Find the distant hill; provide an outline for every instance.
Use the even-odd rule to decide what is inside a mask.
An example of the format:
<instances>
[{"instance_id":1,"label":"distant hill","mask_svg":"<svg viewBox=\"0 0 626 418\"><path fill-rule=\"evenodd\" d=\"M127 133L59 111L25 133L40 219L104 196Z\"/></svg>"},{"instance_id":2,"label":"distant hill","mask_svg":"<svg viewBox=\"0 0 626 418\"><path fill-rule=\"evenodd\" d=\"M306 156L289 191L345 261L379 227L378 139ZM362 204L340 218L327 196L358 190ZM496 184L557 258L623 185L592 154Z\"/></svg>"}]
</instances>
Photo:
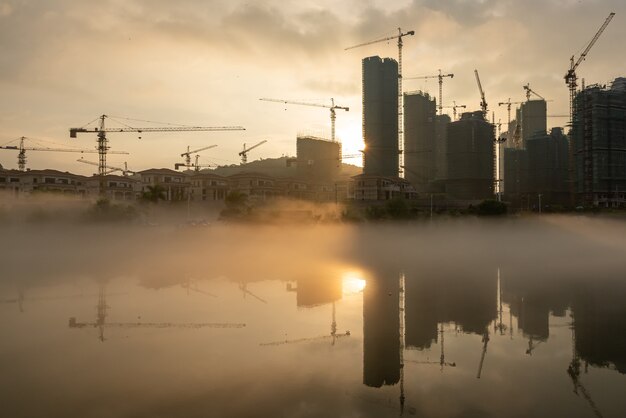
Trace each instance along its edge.
<instances>
[{"instance_id":1,"label":"distant hill","mask_svg":"<svg viewBox=\"0 0 626 418\"><path fill-rule=\"evenodd\" d=\"M209 172L224 176L229 176L234 174L252 172L260 173L276 177L295 177L297 170L296 164L292 164L291 166L287 166L287 157L281 157L277 158L272 158L256 160L243 165L238 165L220 166L215 169L210 169L202 170L202 172ZM353 165L342 163L340 178L348 178L362 173L362 168Z\"/></svg>"}]
</instances>

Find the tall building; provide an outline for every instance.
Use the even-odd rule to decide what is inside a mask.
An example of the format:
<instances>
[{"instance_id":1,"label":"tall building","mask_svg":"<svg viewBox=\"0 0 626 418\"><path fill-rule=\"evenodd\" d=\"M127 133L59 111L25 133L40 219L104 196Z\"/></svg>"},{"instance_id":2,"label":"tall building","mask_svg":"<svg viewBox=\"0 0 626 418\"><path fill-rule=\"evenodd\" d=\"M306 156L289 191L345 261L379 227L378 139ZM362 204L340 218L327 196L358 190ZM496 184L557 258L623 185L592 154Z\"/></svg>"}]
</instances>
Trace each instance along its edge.
<instances>
[{"instance_id":1,"label":"tall building","mask_svg":"<svg viewBox=\"0 0 626 418\"><path fill-rule=\"evenodd\" d=\"M568 180L568 141L561 128L553 128L549 135L537 133L527 141L526 146L528 170L527 181L528 193L532 195L542 195L542 204L568 204L569 195Z\"/></svg>"},{"instance_id":2,"label":"tall building","mask_svg":"<svg viewBox=\"0 0 626 418\"><path fill-rule=\"evenodd\" d=\"M436 144L435 159L436 163L435 178L435 183L431 189L432 191L439 192L445 192L445 181L447 178L447 126L451 122L451 118L445 114L435 116L435 126Z\"/></svg>"},{"instance_id":3,"label":"tall building","mask_svg":"<svg viewBox=\"0 0 626 418\"><path fill-rule=\"evenodd\" d=\"M430 182L435 180L437 172L437 157L436 119L436 101L426 93L418 92L404 93L404 165L405 179L412 183L418 193L426 193Z\"/></svg>"},{"instance_id":4,"label":"tall building","mask_svg":"<svg viewBox=\"0 0 626 418\"><path fill-rule=\"evenodd\" d=\"M545 100L529 100L521 104L518 114L520 116L516 119L520 122L520 130L522 142L522 146L525 147L528 140L537 133L544 134L546 133L547 125L547 106Z\"/></svg>"},{"instance_id":5,"label":"tall building","mask_svg":"<svg viewBox=\"0 0 626 418\"><path fill-rule=\"evenodd\" d=\"M495 135L493 125L486 121L481 111L463 113L460 120L448 124L446 141L447 169L446 191L452 198L480 200L493 198L494 188L494 145Z\"/></svg>"},{"instance_id":6,"label":"tall building","mask_svg":"<svg viewBox=\"0 0 626 418\"><path fill-rule=\"evenodd\" d=\"M367 175L398 177L399 170L398 117L398 66L396 61L390 58L381 58L376 56L363 59L362 64L363 131L365 147L364 154L364 164L363 173Z\"/></svg>"},{"instance_id":7,"label":"tall building","mask_svg":"<svg viewBox=\"0 0 626 418\"><path fill-rule=\"evenodd\" d=\"M576 163L576 190L580 200L585 204L606 207L617 207L626 206L626 78L616 78L610 89L596 85L589 87L578 93L575 99L573 127L571 133Z\"/></svg>"},{"instance_id":8,"label":"tall building","mask_svg":"<svg viewBox=\"0 0 626 418\"><path fill-rule=\"evenodd\" d=\"M311 136L297 136L297 174L299 178L305 179L311 181L329 182L337 179L339 175L341 167L341 143Z\"/></svg>"}]
</instances>

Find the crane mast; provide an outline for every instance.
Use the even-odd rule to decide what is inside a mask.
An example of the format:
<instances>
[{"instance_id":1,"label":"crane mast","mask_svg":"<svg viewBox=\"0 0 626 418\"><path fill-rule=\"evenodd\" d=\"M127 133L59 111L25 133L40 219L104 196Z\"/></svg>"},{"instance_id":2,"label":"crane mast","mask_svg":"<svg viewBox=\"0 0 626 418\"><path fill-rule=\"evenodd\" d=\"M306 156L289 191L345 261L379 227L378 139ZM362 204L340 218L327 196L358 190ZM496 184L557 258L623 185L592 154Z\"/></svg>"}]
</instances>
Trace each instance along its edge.
<instances>
[{"instance_id":1,"label":"crane mast","mask_svg":"<svg viewBox=\"0 0 626 418\"><path fill-rule=\"evenodd\" d=\"M441 115L445 106L443 106L442 98L443 84L443 79L446 77L454 78L454 74L450 73L451 74L443 74L440 68L439 70L439 74L437 75L424 76L412 77L407 77L406 80L413 79L424 79L437 78L439 86L439 94L438 98L439 98L438 106L439 114Z\"/></svg>"},{"instance_id":2,"label":"crane mast","mask_svg":"<svg viewBox=\"0 0 626 418\"><path fill-rule=\"evenodd\" d=\"M487 116L487 104L481 82L480 80L478 71L475 68L475 76L480 94L481 96L481 104L480 102L481 109L486 120Z\"/></svg>"},{"instance_id":3,"label":"crane mast","mask_svg":"<svg viewBox=\"0 0 626 418\"><path fill-rule=\"evenodd\" d=\"M247 153L252 150L262 145L267 142L267 140L263 140L252 146L248 148L246 148L246 144L244 142L243 147L243 151L239 152L238 156L241 156L242 160L241 164L246 164L247 162ZM333 133L334 131L334 124L333 126Z\"/></svg>"},{"instance_id":4,"label":"crane mast","mask_svg":"<svg viewBox=\"0 0 626 418\"><path fill-rule=\"evenodd\" d=\"M25 146L25 140L30 139L26 137L19 137L19 146L10 145L0 146L0 149L11 150L18 150L18 167L19 171L25 171L26 167L27 158L26 151L38 151L61 152L95 153L99 151L95 150L80 149L66 148L37 147L31 147ZM112 154L128 154L128 152L118 151L111 151Z\"/></svg>"},{"instance_id":5,"label":"crane mast","mask_svg":"<svg viewBox=\"0 0 626 418\"><path fill-rule=\"evenodd\" d=\"M526 92L526 97L528 102L530 99L531 94L533 94L538 97L542 100L546 101L546 99L530 88L530 84L528 82L527 84L523 86L523 87Z\"/></svg>"},{"instance_id":6,"label":"crane mast","mask_svg":"<svg viewBox=\"0 0 626 418\"><path fill-rule=\"evenodd\" d=\"M265 101L274 102L288 104L308 106L325 108L330 109L331 129L331 140L335 141L336 109L342 110L349 111L349 107L335 105L334 98L331 98L331 104L329 105L314 103L295 101L278 99L266 98L262 98L258 100Z\"/></svg>"},{"instance_id":7,"label":"crane mast","mask_svg":"<svg viewBox=\"0 0 626 418\"><path fill-rule=\"evenodd\" d=\"M402 32L402 28L398 27L398 34L393 36L383 38L345 48L345 51L359 47L386 41L397 39L398 51L398 145L400 153L399 158L399 173L400 177L403 177L402 167L404 166L403 149L403 100L402 77L402 59L403 37L408 36L412 36L416 33L412 30L406 32Z\"/></svg>"},{"instance_id":8,"label":"crane mast","mask_svg":"<svg viewBox=\"0 0 626 418\"><path fill-rule=\"evenodd\" d=\"M573 130L575 99L577 88L577 78L576 70L581 63L585 60L588 53L599 38L615 15L615 13L611 12L577 60L575 61L574 55L571 56L570 61L570 67L564 77L565 82L569 89L569 115L570 125ZM575 162L573 146L570 139L570 145L568 148L569 171L570 195L570 199L573 207L575 203L575 177L574 168Z\"/></svg>"},{"instance_id":9,"label":"crane mast","mask_svg":"<svg viewBox=\"0 0 626 418\"><path fill-rule=\"evenodd\" d=\"M70 138L76 138L78 133L97 133L97 148L99 156L100 195L105 195L105 184L104 177L106 173L106 157L109 149L108 144L108 139L105 133L117 133L134 132L138 133L149 132L175 132L198 131L234 131L245 130L245 128L238 126L204 127L196 126L185 126L181 125L160 127L148 127L140 128L132 127L127 125L120 128L109 128L105 126L105 120L110 117L104 114L97 118L98 122L98 127L94 128L89 128L84 127L68 129L70 133Z\"/></svg>"}]
</instances>

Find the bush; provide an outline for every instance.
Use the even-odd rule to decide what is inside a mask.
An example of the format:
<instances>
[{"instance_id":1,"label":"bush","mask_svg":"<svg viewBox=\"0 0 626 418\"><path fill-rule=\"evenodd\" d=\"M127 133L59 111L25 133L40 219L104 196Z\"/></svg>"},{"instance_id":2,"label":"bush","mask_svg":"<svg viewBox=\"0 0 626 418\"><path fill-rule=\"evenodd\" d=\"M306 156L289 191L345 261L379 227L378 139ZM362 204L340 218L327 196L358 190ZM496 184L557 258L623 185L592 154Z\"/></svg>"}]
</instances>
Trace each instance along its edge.
<instances>
[{"instance_id":1,"label":"bush","mask_svg":"<svg viewBox=\"0 0 626 418\"><path fill-rule=\"evenodd\" d=\"M409 204L405 199L399 198L395 198L386 202L385 208L387 213L391 219L408 219L411 214L411 208Z\"/></svg>"},{"instance_id":2,"label":"bush","mask_svg":"<svg viewBox=\"0 0 626 418\"><path fill-rule=\"evenodd\" d=\"M139 214L135 207L128 205L124 206L124 205L111 204L108 199L99 199L88 211L86 217L88 221L103 222L129 222L138 218Z\"/></svg>"},{"instance_id":3,"label":"bush","mask_svg":"<svg viewBox=\"0 0 626 418\"><path fill-rule=\"evenodd\" d=\"M475 213L479 216L499 216L507 214L507 207L504 203L494 200L483 200L475 209ZM473 207L470 207L470 212L472 212Z\"/></svg>"}]
</instances>

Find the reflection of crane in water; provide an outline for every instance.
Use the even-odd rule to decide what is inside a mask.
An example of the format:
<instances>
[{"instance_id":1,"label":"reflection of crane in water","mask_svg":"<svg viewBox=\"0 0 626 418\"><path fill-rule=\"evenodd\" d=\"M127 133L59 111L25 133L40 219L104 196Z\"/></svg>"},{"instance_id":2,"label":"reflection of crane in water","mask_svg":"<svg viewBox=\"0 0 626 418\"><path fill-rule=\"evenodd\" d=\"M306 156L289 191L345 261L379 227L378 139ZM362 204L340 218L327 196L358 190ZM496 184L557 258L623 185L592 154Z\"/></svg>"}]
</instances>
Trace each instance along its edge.
<instances>
[{"instance_id":1,"label":"reflection of crane in water","mask_svg":"<svg viewBox=\"0 0 626 418\"><path fill-rule=\"evenodd\" d=\"M248 295L249 295L261 302L267 304L267 301L255 294L249 290L248 290L246 281L241 283L239 283L239 288L242 292L244 300L247 294Z\"/></svg>"},{"instance_id":2,"label":"reflection of crane in water","mask_svg":"<svg viewBox=\"0 0 626 418\"><path fill-rule=\"evenodd\" d=\"M440 357L439 361L427 361L405 360L406 363L421 364L425 364L440 365L440 370L442 373L445 367L456 367L456 362L445 362L444 338L444 324L440 322L440 327L439 331L440 335Z\"/></svg>"},{"instance_id":3,"label":"reflection of crane in water","mask_svg":"<svg viewBox=\"0 0 626 418\"><path fill-rule=\"evenodd\" d=\"M498 296L497 294L498 304L498 319L497 323L494 323L494 332L499 330L500 335L504 335L504 331L508 328L503 322L503 316L502 293L502 289L500 273L500 269L498 267L497 274L497 288ZM509 310L510 312L510 307Z\"/></svg>"},{"instance_id":4,"label":"reflection of crane in water","mask_svg":"<svg viewBox=\"0 0 626 418\"><path fill-rule=\"evenodd\" d=\"M351 335L349 330L345 331L345 333L337 333L336 314L335 302L332 302L332 315L331 330L329 335L324 335L313 337L307 337L296 339L288 339L266 343L260 343L259 346L273 346L289 344L322 340L329 339L331 340L331 345L335 345L336 340L340 338L349 336Z\"/></svg>"},{"instance_id":5,"label":"reflection of crane in water","mask_svg":"<svg viewBox=\"0 0 626 418\"><path fill-rule=\"evenodd\" d=\"M18 308L21 314L22 313L24 312L23 304L25 296L24 297L24 292L22 288L18 288L18 294L17 298L3 299L0 300L0 303L4 303L6 304L13 303L17 303Z\"/></svg>"},{"instance_id":6,"label":"reflection of crane in water","mask_svg":"<svg viewBox=\"0 0 626 418\"><path fill-rule=\"evenodd\" d=\"M578 397L580 393L590 406L596 417L600 418L604 417L601 413L585 387L581 383L579 378L580 374L581 362L576 349L575 342L576 342L575 335L575 330L573 322L574 317L573 313L571 314L572 320L571 332L572 338L572 359L568 367L567 372L574 386L573 391ZM586 364L585 369L586 371Z\"/></svg>"},{"instance_id":7,"label":"reflection of crane in water","mask_svg":"<svg viewBox=\"0 0 626 418\"><path fill-rule=\"evenodd\" d=\"M477 374L477 378L480 379L487 350L487 346L490 339L489 335L489 331L486 327L482 337L483 347L479 364L479 366Z\"/></svg>"},{"instance_id":8,"label":"reflection of crane in water","mask_svg":"<svg viewBox=\"0 0 626 418\"><path fill-rule=\"evenodd\" d=\"M244 323L179 323L157 322L106 322L107 312L109 307L106 303L106 295L104 286L101 286L99 291L97 309L97 316L95 322L78 322L74 316L69 319L69 328L80 328L93 327L99 329L99 338L103 343L105 339L104 334L104 328L191 328L195 329L202 328L242 328L247 325Z\"/></svg>"},{"instance_id":9,"label":"reflection of crane in water","mask_svg":"<svg viewBox=\"0 0 626 418\"><path fill-rule=\"evenodd\" d=\"M217 295L211 293L200 289L198 287L197 281L193 281L189 279L185 282L181 283L181 286L187 290L187 294L189 295L190 290L198 293L206 295L212 297L217 298Z\"/></svg>"}]
</instances>

